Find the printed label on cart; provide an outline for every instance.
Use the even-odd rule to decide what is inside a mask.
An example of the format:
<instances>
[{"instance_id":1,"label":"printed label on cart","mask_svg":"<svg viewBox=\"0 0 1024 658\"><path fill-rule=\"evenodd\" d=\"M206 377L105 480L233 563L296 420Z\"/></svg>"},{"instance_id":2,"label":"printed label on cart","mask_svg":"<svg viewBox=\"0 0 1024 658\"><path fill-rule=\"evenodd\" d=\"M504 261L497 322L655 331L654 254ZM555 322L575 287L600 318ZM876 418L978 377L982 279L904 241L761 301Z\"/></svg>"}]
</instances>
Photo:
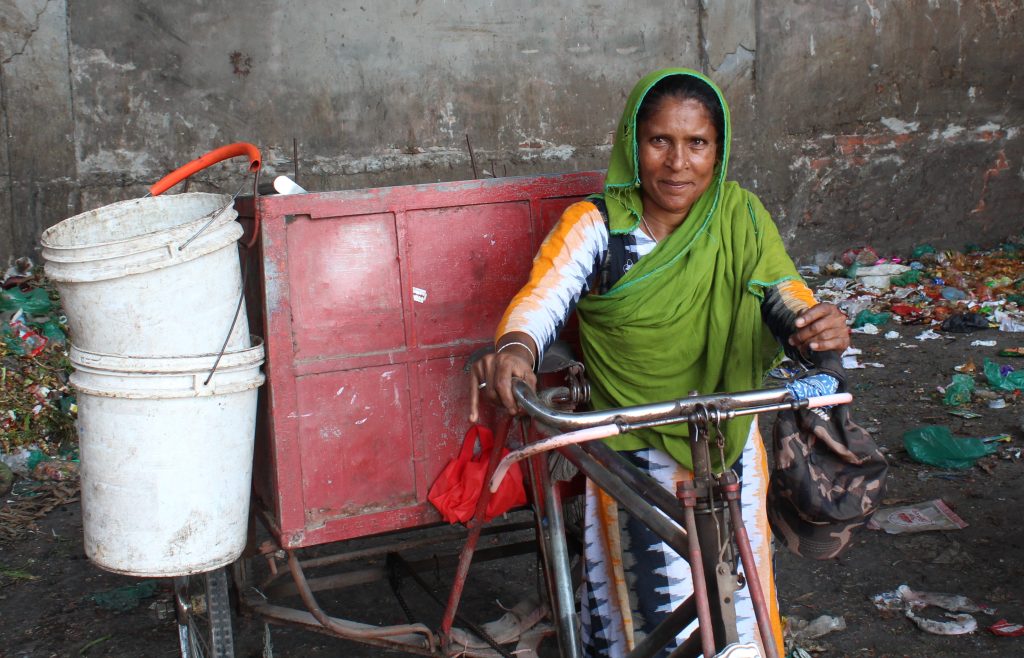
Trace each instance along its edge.
<instances>
[{"instance_id":1,"label":"printed label on cart","mask_svg":"<svg viewBox=\"0 0 1024 658\"><path fill-rule=\"evenodd\" d=\"M412 290L413 297L413 301L419 303L424 303L427 297L427 291L424 289L413 287Z\"/></svg>"}]
</instances>

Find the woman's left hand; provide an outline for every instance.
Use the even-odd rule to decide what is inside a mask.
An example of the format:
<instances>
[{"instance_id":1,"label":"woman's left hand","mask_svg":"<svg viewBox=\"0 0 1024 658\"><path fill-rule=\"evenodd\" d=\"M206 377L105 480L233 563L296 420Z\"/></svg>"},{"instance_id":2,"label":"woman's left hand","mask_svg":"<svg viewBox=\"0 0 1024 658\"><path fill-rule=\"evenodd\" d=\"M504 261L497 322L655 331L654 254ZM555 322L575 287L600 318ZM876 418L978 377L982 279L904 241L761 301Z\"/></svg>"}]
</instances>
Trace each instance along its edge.
<instances>
[{"instance_id":1,"label":"woman's left hand","mask_svg":"<svg viewBox=\"0 0 1024 658\"><path fill-rule=\"evenodd\" d=\"M789 339L790 344L802 350L821 351L837 350L841 352L850 346L850 332L846 324L847 318L835 305L827 303L820 303L801 312L795 322L797 330Z\"/></svg>"}]
</instances>

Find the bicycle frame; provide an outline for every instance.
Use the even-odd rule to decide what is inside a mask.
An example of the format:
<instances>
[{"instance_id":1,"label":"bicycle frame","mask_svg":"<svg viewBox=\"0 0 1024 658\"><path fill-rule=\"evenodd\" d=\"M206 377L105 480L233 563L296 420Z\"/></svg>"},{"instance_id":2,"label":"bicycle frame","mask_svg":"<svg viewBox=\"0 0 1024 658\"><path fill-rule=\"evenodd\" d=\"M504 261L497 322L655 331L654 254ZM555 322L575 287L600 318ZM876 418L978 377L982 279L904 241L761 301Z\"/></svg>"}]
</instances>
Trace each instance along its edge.
<instances>
[{"instance_id":1,"label":"bicycle frame","mask_svg":"<svg viewBox=\"0 0 1024 658\"><path fill-rule=\"evenodd\" d=\"M513 392L520 405L537 424L568 432L529 444L508 454L498 465L489 483L494 492L509 466L526 458L534 468L541 453L556 450L690 563L695 591L628 655L633 658L656 655L696 618L699 628L671 655L676 656L712 656L738 639L733 593L743 586L734 565L738 554L750 592L763 646L769 658L777 658L766 599L761 587L748 536L740 514L738 477L731 471L716 475L712 470L707 434L708 426L735 417L785 409L812 408L850 403L853 396L844 393L795 401L785 388L686 397L658 403L608 410L576 413L556 410L544 403L523 380L513 380ZM680 483L675 496L598 440L636 429L682 422L688 423L694 478ZM575 623L575 603L568 573L568 555L563 552L545 556L556 614ZM550 514L547 523L550 535L565 533L560 514ZM578 656L580 649L571 635L572 647L561 641L563 656ZM547 401L559 397L566 389L545 391ZM553 489L545 481L544 491Z\"/></svg>"}]
</instances>

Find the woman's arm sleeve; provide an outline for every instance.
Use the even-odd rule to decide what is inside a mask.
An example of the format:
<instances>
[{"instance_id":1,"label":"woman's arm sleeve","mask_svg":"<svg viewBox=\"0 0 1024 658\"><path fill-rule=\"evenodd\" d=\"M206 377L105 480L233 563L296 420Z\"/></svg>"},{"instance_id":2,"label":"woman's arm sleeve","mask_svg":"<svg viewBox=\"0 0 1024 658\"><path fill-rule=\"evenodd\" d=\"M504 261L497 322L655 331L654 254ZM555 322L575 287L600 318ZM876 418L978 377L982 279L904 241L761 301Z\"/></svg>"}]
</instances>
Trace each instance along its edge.
<instances>
[{"instance_id":1,"label":"woman's arm sleeve","mask_svg":"<svg viewBox=\"0 0 1024 658\"><path fill-rule=\"evenodd\" d=\"M793 346L789 345L789 338L796 330L795 321L800 312L817 304L812 292L801 279L790 279L765 288L761 304L761 312L763 320L790 358L801 363L806 361Z\"/></svg>"},{"instance_id":2,"label":"woman's arm sleeve","mask_svg":"<svg viewBox=\"0 0 1024 658\"><path fill-rule=\"evenodd\" d=\"M581 296L587 291L598 257L607 250L608 235L602 216L594 204L584 201L573 204L567 209L545 239L535 257L528 282L510 302L497 329L495 340L512 331L524 332L532 337L538 348L538 367L545 351L555 339Z\"/></svg>"}]
</instances>

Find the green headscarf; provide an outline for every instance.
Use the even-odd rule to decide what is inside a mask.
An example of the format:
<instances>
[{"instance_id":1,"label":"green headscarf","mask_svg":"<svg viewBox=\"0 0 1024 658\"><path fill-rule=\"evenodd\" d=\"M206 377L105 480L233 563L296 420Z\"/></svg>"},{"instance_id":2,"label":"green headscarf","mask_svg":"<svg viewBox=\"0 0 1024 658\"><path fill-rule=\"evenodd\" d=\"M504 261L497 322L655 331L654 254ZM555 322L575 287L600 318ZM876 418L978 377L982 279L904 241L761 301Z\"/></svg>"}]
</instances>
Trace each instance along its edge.
<instances>
[{"instance_id":1,"label":"green headscarf","mask_svg":"<svg viewBox=\"0 0 1024 658\"><path fill-rule=\"evenodd\" d=\"M642 77L630 94L616 134L604 187L611 233L628 233L636 228L642 214L636 135L636 114L647 92L660 80L671 75L693 76L707 83L719 98L724 116L721 157L709 187L692 207L685 221L636 264L604 295L591 293L579 301L580 340L591 383L595 409L636 405L683 397L695 389L703 394L759 388L765 373L779 353L779 347L760 317L760 303L765 287L799 277L772 220L756 196L725 180L731 140L729 110L720 90L707 78L689 69L664 69ZM651 446L666 450L676 461L692 469L685 423L637 431L607 440L617 450L633 450ZM752 420L748 415L724 423L726 464L732 465L741 454ZM716 470L721 467L716 449L711 451Z\"/></svg>"}]
</instances>

